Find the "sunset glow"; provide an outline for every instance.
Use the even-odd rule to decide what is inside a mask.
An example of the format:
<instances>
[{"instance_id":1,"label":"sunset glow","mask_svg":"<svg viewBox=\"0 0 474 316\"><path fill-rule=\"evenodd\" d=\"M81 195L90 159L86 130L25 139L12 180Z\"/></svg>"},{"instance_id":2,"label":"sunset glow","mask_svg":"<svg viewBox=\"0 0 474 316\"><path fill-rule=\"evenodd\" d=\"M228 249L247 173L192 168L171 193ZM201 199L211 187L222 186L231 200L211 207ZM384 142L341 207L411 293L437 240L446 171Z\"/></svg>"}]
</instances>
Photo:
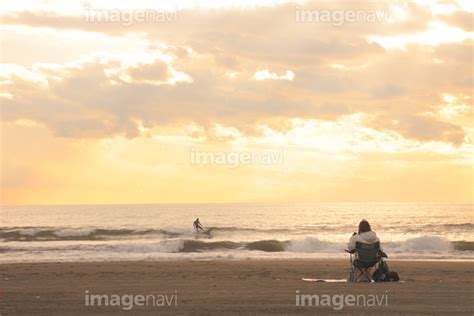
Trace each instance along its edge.
<instances>
[{"instance_id":1,"label":"sunset glow","mask_svg":"<svg viewBox=\"0 0 474 316\"><path fill-rule=\"evenodd\" d=\"M31 1L1 3L2 48L0 77L1 133L2 139L1 204L175 203L222 202L473 202L473 157L474 151L472 46L474 39L471 2L395 2L391 4L340 2L298 2L298 10L356 10L388 10L388 20L371 22L368 14L365 23L350 20L343 23L295 21L295 3L282 1L207 2L183 1L172 6L148 2L89 1L86 9L80 1ZM194 165L189 161L192 148L211 153L283 153L283 163L242 163L236 167L217 164ZM136 12L146 8L155 21L141 21L136 13L133 21L113 21L115 12ZM87 22L84 14L95 14L101 21Z\"/></svg>"}]
</instances>

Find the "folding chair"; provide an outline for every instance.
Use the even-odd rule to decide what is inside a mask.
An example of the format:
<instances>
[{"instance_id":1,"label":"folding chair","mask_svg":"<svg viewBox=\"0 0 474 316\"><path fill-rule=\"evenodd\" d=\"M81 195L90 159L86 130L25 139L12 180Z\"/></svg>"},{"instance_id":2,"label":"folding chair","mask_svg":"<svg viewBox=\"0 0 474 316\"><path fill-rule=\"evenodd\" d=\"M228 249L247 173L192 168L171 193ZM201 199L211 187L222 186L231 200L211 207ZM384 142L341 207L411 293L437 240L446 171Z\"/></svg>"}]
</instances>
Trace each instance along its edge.
<instances>
[{"instance_id":1,"label":"folding chair","mask_svg":"<svg viewBox=\"0 0 474 316\"><path fill-rule=\"evenodd\" d=\"M383 259L382 258L380 248L380 242L378 242L371 244L356 242L356 248L352 251L346 251L350 253L351 273L349 278L349 282L374 282L372 275L370 271L373 267L376 270Z\"/></svg>"}]
</instances>

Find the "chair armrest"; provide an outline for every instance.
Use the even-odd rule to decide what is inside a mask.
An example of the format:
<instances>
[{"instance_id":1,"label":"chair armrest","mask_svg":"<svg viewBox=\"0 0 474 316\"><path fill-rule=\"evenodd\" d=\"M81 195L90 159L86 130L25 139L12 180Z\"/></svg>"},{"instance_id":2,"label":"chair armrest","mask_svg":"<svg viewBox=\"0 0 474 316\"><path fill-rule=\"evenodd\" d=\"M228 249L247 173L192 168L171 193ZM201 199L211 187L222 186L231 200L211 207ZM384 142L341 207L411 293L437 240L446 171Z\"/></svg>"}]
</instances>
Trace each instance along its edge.
<instances>
[{"instance_id":1,"label":"chair armrest","mask_svg":"<svg viewBox=\"0 0 474 316\"><path fill-rule=\"evenodd\" d=\"M350 250L345 249L344 251L348 253L352 254L356 252L356 249Z\"/></svg>"}]
</instances>

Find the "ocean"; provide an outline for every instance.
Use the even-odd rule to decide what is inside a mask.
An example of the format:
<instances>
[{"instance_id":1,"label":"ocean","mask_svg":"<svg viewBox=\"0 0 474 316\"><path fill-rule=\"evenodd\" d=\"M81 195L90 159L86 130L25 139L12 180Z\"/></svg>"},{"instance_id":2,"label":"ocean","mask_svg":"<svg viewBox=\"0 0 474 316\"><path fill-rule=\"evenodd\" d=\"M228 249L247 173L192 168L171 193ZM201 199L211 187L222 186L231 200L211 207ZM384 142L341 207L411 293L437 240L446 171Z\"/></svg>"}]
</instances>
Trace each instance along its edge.
<instances>
[{"instance_id":1,"label":"ocean","mask_svg":"<svg viewBox=\"0 0 474 316\"><path fill-rule=\"evenodd\" d=\"M20 262L85 261L158 260L184 259L189 260L312 258L343 258L348 256L344 251L347 242L361 219L367 219L381 240L381 246L391 259L474 260L473 204L387 203L338 203L334 204L241 204L95 205L33 206L1 206L0 211L0 257L2 263ZM206 229L213 228L209 235L195 233L192 223L198 217Z\"/></svg>"}]
</instances>

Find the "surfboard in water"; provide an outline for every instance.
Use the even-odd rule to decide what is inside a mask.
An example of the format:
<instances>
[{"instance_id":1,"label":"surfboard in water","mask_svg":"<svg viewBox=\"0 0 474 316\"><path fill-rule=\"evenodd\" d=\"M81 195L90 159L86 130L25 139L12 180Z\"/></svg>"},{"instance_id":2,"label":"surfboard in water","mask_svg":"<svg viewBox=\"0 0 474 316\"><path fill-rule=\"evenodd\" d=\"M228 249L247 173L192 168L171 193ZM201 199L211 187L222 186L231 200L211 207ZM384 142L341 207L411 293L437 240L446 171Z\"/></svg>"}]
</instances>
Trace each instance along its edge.
<instances>
[{"instance_id":1,"label":"surfboard in water","mask_svg":"<svg viewBox=\"0 0 474 316\"><path fill-rule=\"evenodd\" d=\"M210 235L211 233L214 229L214 227L210 227L212 228L209 228L201 232L203 234Z\"/></svg>"},{"instance_id":2,"label":"surfboard in water","mask_svg":"<svg viewBox=\"0 0 474 316\"><path fill-rule=\"evenodd\" d=\"M326 279L308 278L302 278L303 281L312 282L320 282L337 283L345 283L348 281L345 279Z\"/></svg>"},{"instance_id":3,"label":"surfboard in water","mask_svg":"<svg viewBox=\"0 0 474 316\"><path fill-rule=\"evenodd\" d=\"M202 231L196 232L197 236L202 235L200 236L204 235L205 237L209 237L213 236L211 234L214 229L214 227L213 227L206 229Z\"/></svg>"}]
</instances>

